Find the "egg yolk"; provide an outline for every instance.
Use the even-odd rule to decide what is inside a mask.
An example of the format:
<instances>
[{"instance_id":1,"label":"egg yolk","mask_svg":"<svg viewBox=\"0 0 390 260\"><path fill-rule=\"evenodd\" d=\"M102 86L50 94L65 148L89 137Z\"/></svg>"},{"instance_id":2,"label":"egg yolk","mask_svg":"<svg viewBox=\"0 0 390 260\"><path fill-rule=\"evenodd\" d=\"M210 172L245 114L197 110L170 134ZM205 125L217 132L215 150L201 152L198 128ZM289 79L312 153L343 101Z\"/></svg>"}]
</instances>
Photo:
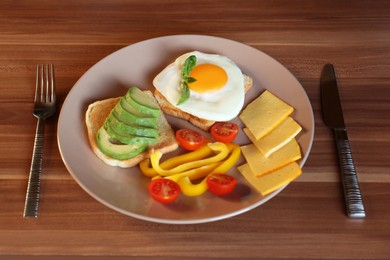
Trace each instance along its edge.
<instances>
[{"instance_id":1,"label":"egg yolk","mask_svg":"<svg viewBox=\"0 0 390 260\"><path fill-rule=\"evenodd\" d=\"M226 83L228 78L225 70L220 67L213 64L200 64L193 68L190 73L189 77L195 78L197 80L189 84L188 85L191 90L200 93L208 92L212 92L221 89Z\"/></svg>"}]
</instances>

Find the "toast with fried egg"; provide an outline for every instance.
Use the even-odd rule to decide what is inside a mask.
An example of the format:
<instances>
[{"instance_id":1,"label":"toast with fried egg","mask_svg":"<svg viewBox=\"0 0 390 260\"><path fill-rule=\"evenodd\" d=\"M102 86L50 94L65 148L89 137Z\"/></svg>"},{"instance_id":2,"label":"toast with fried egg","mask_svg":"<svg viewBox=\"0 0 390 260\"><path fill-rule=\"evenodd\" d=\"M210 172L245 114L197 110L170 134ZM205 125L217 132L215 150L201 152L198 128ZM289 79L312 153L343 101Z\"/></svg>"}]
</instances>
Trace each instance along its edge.
<instances>
[{"instance_id":1,"label":"toast with fried egg","mask_svg":"<svg viewBox=\"0 0 390 260\"><path fill-rule=\"evenodd\" d=\"M85 115L85 120L87 128L88 139L91 147L96 156L110 166L118 166L123 168L127 168L135 166L143 160L149 158L151 153L154 151L159 151L163 153L167 153L176 150L178 146L173 129L172 129L162 112L158 119L158 130L159 134L157 144L149 145L145 151L132 158L121 160L112 158L103 153L99 148L97 142L97 134L100 128L102 127L110 113L122 97L116 97L103 100L97 101L89 105ZM153 98L153 93L150 91L143 91L148 95Z\"/></svg>"},{"instance_id":2,"label":"toast with fried egg","mask_svg":"<svg viewBox=\"0 0 390 260\"><path fill-rule=\"evenodd\" d=\"M205 131L209 131L210 128L216 121L204 119L188 113L181 110L174 106L156 89L155 88L154 95L164 113L187 121L194 125L195 126ZM253 79L249 76L244 74L244 88L245 94L253 85Z\"/></svg>"}]
</instances>

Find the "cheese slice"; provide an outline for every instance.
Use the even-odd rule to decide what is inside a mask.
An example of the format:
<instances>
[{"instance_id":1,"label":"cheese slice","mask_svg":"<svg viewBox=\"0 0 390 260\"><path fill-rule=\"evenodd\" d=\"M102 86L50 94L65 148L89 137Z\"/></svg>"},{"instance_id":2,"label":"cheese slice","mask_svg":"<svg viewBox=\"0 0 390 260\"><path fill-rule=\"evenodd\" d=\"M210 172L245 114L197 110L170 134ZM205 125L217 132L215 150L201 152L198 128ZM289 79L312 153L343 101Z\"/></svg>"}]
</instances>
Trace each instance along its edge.
<instances>
[{"instance_id":1,"label":"cheese slice","mask_svg":"<svg viewBox=\"0 0 390 260\"><path fill-rule=\"evenodd\" d=\"M270 132L284 120L292 113L294 109L289 105L277 97L267 90L265 90L262 94L248 105L242 112L239 116L241 120L257 140L261 138Z\"/></svg>"},{"instance_id":2,"label":"cheese slice","mask_svg":"<svg viewBox=\"0 0 390 260\"><path fill-rule=\"evenodd\" d=\"M295 179L301 175L302 171L300 167L295 161L281 168L268 174L261 177L256 177L250 168L248 164L240 165L242 166L237 167L240 172L251 185L264 196L282 187Z\"/></svg>"},{"instance_id":3,"label":"cheese slice","mask_svg":"<svg viewBox=\"0 0 390 260\"><path fill-rule=\"evenodd\" d=\"M293 139L280 149L271 155L267 158L258 150L256 146L252 144L241 146L242 153L255 176L259 177L284 166L288 164L301 158L300 147L294 137Z\"/></svg>"},{"instance_id":4,"label":"cheese slice","mask_svg":"<svg viewBox=\"0 0 390 260\"><path fill-rule=\"evenodd\" d=\"M268 134L262 138L258 140L254 137L252 133L246 128L243 129L246 134L251 141L260 151L266 158L285 145L293 138L298 135L302 128L293 118L288 117Z\"/></svg>"}]
</instances>

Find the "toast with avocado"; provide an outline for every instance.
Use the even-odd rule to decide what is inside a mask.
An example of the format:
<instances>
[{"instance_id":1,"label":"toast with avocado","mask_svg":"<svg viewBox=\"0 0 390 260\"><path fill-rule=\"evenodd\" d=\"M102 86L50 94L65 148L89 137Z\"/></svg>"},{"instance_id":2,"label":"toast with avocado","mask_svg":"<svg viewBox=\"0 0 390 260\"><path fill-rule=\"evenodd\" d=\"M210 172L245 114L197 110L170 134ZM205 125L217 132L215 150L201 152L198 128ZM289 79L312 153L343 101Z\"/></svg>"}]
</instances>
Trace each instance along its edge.
<instances>
[{"instance_id":1,"label":"toast with avocado","mask_svg":"<svg viewBox=\"0 0 390 260\"><path fill-rule=\"evenodd\" d=\"M113 98L97 101L89 105L85 117L89 142L94 153L103 161L109 165L114 166L118 166L124 168L133 167L143 160L149 157L152 152L158 150L163 153L167 153L176 150L178 147L174 132L161 111L151 91L141 91L138 87L133 87L128 90L125 96Z\"/></svg>"}]
</instances>

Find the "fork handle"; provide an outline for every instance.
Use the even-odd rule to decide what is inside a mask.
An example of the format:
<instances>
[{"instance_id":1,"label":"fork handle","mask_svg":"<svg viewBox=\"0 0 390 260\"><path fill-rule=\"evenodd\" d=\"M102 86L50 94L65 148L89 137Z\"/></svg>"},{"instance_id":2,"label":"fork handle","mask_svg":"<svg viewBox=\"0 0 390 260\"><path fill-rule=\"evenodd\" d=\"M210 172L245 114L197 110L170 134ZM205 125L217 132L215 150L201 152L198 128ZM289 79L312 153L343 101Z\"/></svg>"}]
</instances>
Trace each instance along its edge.
<instances>
[{"instance_id":1,"label":"fork handle","mask_svg":"<svg viewBox=\"0 0 390 260\"><path fill-rule=\"evenodd\" d=\"M37 126L36 129L32 159L27 189L25 201L25 204L23 216L26 217L38 217L38 209L40 186L40 178L42 170L43 149L44 141L45 119L41 118L38 118Z\"/></svg>"},{"instance_id":2,"label":"fork handle","mask_svg":"<svg viewBox=\"0 0 390 260\"><path fill-rule=\"evenodd\" d=\"M355 167L353 159L349 141L346 130L341 129L334 130L337 147L339 161L341 174L341 180L343 187L346 206L347 214L350 218L363 218L366 216L363 202Z\"/></svg>"}]
</instances>

